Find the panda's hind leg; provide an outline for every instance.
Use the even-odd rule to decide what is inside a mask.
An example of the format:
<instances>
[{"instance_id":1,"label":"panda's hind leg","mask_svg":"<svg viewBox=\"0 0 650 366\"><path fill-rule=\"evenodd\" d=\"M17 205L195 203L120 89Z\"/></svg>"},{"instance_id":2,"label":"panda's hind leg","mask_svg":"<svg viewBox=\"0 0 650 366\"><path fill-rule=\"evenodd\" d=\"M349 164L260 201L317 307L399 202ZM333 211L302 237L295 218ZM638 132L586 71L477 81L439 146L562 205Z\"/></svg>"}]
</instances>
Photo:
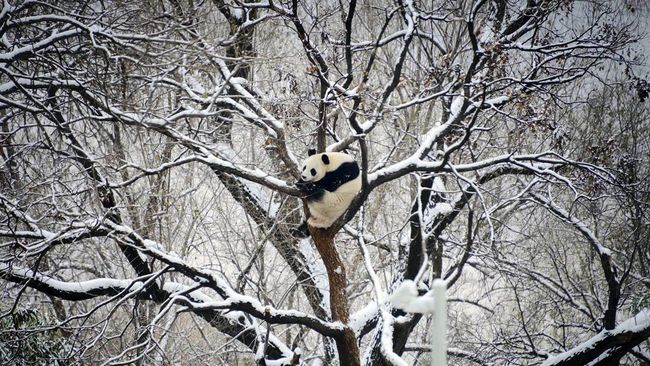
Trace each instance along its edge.
<instances>
[{"instance_id":1,"label":"panda's hind leg","mask_svg":"<svg viewBox=\"0 0 650 366\"><path fill-rule=\"evenodd\" d=\"M315 217L317 216L312 216L307 221L310 226L318 228L328 228L333 222L328 221L323 218Z\"/></svg>"}]
</instances>

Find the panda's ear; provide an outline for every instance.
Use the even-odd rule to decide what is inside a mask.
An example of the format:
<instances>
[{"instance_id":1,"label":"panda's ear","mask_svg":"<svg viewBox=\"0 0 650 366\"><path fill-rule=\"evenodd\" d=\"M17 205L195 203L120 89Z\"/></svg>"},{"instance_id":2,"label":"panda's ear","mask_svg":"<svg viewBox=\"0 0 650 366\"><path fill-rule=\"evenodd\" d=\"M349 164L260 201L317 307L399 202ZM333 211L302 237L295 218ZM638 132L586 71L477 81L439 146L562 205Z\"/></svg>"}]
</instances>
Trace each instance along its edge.
<instances>
[{"instance_id":1,"label":"panda's ear","mask_svg":"<svg viewBox=\"0 0 650 366\"><path fill-rule=\"evenodd\" d=\"M324 164L326 164L326 165L330 163L330 160L327 154L322 154L321 158Z\"/></svg>"},{"instance_id":2,"label":"panda's ear","mask_svg":"<svg viewBox=\"0 0 650 366\"><path fill-rule=\"evenodd\" d=\"M316 152L316 150L314 149L309 149L308 152L308 156L311 156L315 154Z\"/></svg>"}]
</instances>

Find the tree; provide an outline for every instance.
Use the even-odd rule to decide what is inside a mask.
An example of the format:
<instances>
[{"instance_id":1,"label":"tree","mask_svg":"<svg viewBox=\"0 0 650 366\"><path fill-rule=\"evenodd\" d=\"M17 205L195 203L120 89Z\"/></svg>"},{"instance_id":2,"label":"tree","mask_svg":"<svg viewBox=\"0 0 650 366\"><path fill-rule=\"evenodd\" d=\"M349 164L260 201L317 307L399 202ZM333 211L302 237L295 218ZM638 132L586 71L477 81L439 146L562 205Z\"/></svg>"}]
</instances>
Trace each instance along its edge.
<instances>
[{"instance_id":1,"label":"tree","mask_svg":"<svg viewBox=\"0 0 650 366\"><path fill-rule=\"evenodd\" d=\"M3 312L8 317L27 302L58 318L50 325L67 333L67 359L113 363L182 363L196 357L224 363L294 364L399 365L423 361L428 319L392 308L389 295L405 279L415 280L424 294L434 278L446 279L450 296L451 362L561 365L647 362L648 315L647 184L647 106L624 90L607 88L598 98L591 93L614 81L641 86L631 45L637 39L634 3L618 8L608 2L538 1L329 2L307 1L126 1L5 2L0 15L0 113L2 133L0 277L5 285ZM347 213L327 230L310 229L309 240L296 230L308 213L295 186L299 163L310 146L355 154L362 168L362 190Z\"/></svg>"},{"instance_id":2,"label":"tree","mask_svg":"<svg viewBox=\"0 0 650 366\"><path fill-rule=\"evenodd\" d=\"M4 346L0 354L0 358L4 364L29 365L59 365L58 361L63 353L63 341L60 335L44 332L37 332L31 333L33 329L38 328L42 323L35 311L31 309L18 309L11 313L11 319L5 319L2 327L5 331L0 341Z\"/></svg>"}]
</instances>

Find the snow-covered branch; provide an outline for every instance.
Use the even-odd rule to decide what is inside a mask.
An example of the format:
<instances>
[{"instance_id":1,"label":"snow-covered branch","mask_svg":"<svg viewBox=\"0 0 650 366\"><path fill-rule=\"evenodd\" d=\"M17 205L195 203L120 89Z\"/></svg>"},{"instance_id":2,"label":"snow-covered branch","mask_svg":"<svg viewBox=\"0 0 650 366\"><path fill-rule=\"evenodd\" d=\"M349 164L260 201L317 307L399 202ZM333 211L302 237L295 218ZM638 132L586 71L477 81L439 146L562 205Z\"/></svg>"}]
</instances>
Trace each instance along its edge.
<instances>
[{"instance_id":1,"label":"snow-covered branch","mask_svg":"<svg viewBox=\"0 0 650 366\"><path fill-rule=\"evenodd\" d=\"M58 280L50 276L25 268L14 266L6 262L0 264L0 278L9 281L22 284L52 296L67 300L74 301L85 300L100 296L105 296L126 295L130 293L141 293L145 296L143 289L143 280L121 280L110 278L101 278L77 282L67 282Z\"/></svg>"},{"instance_id":2,"label":"snow-covered branch","mask_svg":"<svg viewBox=\"0 0 650 366\"><path fill-rule=\"evenodd\" d=\"M543 366L563 366L574 365L601 364L605 365L608 361L608 352L622 350L625 352L635 347L639 344L647 340L650 336L650 308L645 308L634 316L626 320L611 330L605 330L595 336L564 352L558 355L552 356L542 363Z\"/></svg>"},{"instance_id":3,"label":"snow-covered branch","mask_svg":"<svg viewBox=\"0 0 650 366\"><path fill-rule=\"evenodd\" d=\"M631 348L646 330L622 329L615 319L646 307L650 257L643 249L647 239L648 145L648 87L631 43L640 38L648 7L637 2L616 6L607 2L536 1L397 1L328 3L311 0L266 1L169 1L165 2L53 0L43 1L0 0L0 270L2 299L12 303L1 327L0 362L22 358L14 343L63 344L50 349L54 359L70 363L179 363L198 358L210 363L397 365L426 363L429 355L417 346L430 342L426 316L411 311L429 307L431 298L419 296L438 278L445 279L449 297L451 354L459 362L525 364L548 362L630 363L648 356ZM310 149L347 152L359 163L362 190L329 229L311 230L304 222L312 214L295 182L303 173L301 161ZM411 303L398 309L386 301L411 280ZM602 331L589 345L570 350L577 336ZM35 309L36 318L20 324L22 308ZM331 170L326 180L339 182Z\"/></svg>"}]
</instances>

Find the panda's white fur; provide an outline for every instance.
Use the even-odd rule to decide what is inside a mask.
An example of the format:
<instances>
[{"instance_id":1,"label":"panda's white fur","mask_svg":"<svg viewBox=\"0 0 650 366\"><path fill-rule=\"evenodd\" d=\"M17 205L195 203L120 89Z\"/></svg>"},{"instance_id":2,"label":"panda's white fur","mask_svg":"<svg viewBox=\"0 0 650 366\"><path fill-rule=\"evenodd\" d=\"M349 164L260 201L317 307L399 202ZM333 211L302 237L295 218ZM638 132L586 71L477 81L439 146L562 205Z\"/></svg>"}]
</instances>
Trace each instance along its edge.
<instances>
[{"instance_id":1,"label":"panda's white fur","mask_svg":"<svg viewBox=\"0 0 650 366\"><path fill-rule=\"evenodd\" d=\"M310 214L307 224L319 228L326 228L331 226L347 209L354 198L361 188L361 176L358 165L352 156L339 152L333 152L314 154L310 150L310 155L303 163L299 185L307 194L307 204Z\"/></svg>"}]
</instances>

